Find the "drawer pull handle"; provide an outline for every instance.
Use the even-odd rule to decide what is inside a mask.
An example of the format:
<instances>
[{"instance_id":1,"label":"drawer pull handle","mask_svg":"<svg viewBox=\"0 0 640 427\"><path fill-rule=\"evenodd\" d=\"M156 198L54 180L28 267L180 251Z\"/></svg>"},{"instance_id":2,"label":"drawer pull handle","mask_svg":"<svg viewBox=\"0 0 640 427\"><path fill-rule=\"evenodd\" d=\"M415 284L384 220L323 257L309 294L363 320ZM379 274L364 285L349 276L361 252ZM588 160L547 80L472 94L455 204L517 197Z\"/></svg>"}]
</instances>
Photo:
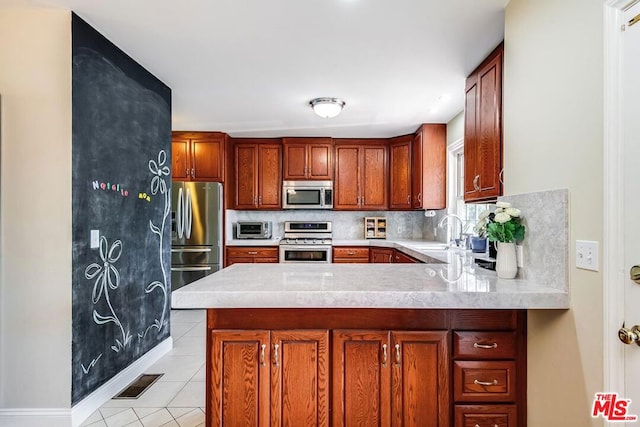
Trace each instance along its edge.
<instances>
[{"instance_id":1,"label":"drawer pull handle","mask_svg":"<svg viewBox=\"0 0 640 427\"><path fill-rule=\"evenodd\" d=\"M263 344L261 346L261 356L260 354L261 364L262 366L266 366L265 363L265 350L266 346L267 345Z\"/></svg>"},{"instance_id":2,"label":"drawer pull handle","mask_svg":"<svg viewBox=\"0 0 640 427\"><path fill-rule=\"evenodd\" d=\"M494 342L495 343L489 344L481 344L476 342L473 346L478 349L494 349L498 347L498 344Z\"/></svg>"},{"instance_id":3,"label":"drawer pull handle","mask_svg":"<svg viewBox=\"0 0 640 427\"><path fill-rule=\"evenodd\" d=\"M475 380L473 381L475 385L486 386L493 386L498 385L498 381L495 379L491 381L483 381Z\"/></svg>"},{"instance_id":4,"label":"drawer pull handle","mask_svg":"<svg viewBox=\"0 0 640 427\"><path fill-rule=\"evenodd\" d=\"M355 252L351 251L348 251L347 254L350 255L355 255Z\"/></svg>"},{"instance_id":5,"label":"drawer pull handle","mask_svg":"<svg viewBox=\"0 0 640 427\"><path fill-rule=\"evenodd\" d=\"M247 253L250 255L256 255L259 253L256 251L248 251Z\"/></svg>"},{"instance_id":6,"label":"drawer pull handle","mask_svg":"<svg viewBox=\"0 0 640 427\"><path fill-rule=\"evenodd\" d=\"M498 424L495 424L491 427L499 427ZM473 427L482 427L478 424L474 424L476 425Z\"/></svg>"},{"instance_id":7,"label":"drawer pull handle","mask_svg":"<svg viewBox=\"0 0 640 427\"><path fill-rule=\"evenodd\" d=\"M396 359L396 365L400 365L401 363L400 345L401 344L397 344L395 345Z\"/></svg>"}]
</instances>

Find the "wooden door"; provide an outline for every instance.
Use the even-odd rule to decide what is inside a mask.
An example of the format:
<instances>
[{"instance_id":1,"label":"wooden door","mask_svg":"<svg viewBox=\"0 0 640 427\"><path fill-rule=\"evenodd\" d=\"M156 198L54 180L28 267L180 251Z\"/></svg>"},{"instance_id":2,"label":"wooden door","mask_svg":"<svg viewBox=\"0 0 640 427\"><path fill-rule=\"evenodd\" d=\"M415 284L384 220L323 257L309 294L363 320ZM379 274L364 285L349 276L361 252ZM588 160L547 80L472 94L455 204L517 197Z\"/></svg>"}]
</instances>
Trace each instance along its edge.
<instances>
[{"instance_id":1,"label":"wooden door","mask_svg":"<svg viewBox=\"0 0 640 427\"><path fill-rule=\"evenodd\" d=\"M315 180L333 180L333 163L332 159L333 155L333 145L330 138L318 138L308 144L308 170L308 179Z\"/></svg>"},{"instance_id":2,"label":"wooden door","mask_svg":"<svg viewBox=\"0 0 640 427\"><path fill-rule=\"evenodd\" d=\"M259 152L258 179L259 190L258 195L258 207L261 209L281 209L282 204L281 197L282 188L281 167L281 146L277 144L259 144L258 147Z\"/></svg>"},{"instance_id":3,"label":"wooden door","mask_svg":"<svg viewBox=\"0 0 640 427\"><path fill-rule=\"evenodd\" d=\"M393 262L396 263L420 263L420 261L396 249L394 249L393 252Z\"/></svg>"},{"instance_id":4,"label":"wooden door","mask_svg":"<svg viewBox=\"0 0 640 427\"><path fill-rule=\"evenodd\" d=\"M386 145L365 145L361 147L362 153L362 171L360 192L361 198L361 210L386 210L388 207L387 187L388 181L388 174L387 155L388 149Z\"/></svg>"},{"instance_id":5,"label":"wooden door","mask_svg":"<svg viewBox=\"0 0 640 427\"><path fill-rule=\"evenodd\" d=\"M207 425L220 427L227 426L269 427L269 359L271 361L269 331L235 331L213 330L210 337L211 343L210 359L207 366L211 376L209 380L211 384L211 398L208 403L207 414Z\"/></svg>"},{"instance_id":6,"label":"wooden door","mask_svg":"<svg viewBox=\"0 0 640 427\"><path fill-rule=\"evenodd\" d=\"M392 374L391 395L392 426L401 427L449 427L449 412L450 398L448 376L449 378L448 331L421 331L399 332L393 331L391 335L390 365Z\"/></svg>"},{"instance_id":7,"label":"wooden door","mask_svg":"<svg viewBox=\"0 0 640 427\"><path fill-rule=\"evenodd\" d=\"M501 186L499 177L502 166L501 154L502 150L501 98L502 54L494 56L478 73L478 109L479 119L478 124L476 169L480 177L478 184L479 188L478 199L494 198L501 195Z\"/></svg>"},{"instance_id":8,"label":"wooden door","mask_svg":"<svg viewBox=\"0 0 640 427\"><path fill-rule=\"evenodd\" d=\"M256 144L236 144L234 149L235 159L234 163L235 193L235 209L256 209L258 201L258 149Z\"/></svg>"},{"instance_id":9,"label":"wooden door","mask_svg":"<svg viewBox=\"0 0 640 427\"><path fill-rule=\"evenodd\" d=\"M283 157L283 180L302 180L307 179L307 150L307 144L302 141L286 139L283 140L283 148L284 152Z\"/></svg>"},{"instance_id":10,"label":"wooden door","mask_svg":"<svg viewBox=\"0 0 640 427\"><path fill-rule=\"evenodd\" d=\"M190 179L190 175L189 150L190 142L188 138L172 138L172 180L179 181L186 181Z\"/></svg>"},{"instance_id":11,"label":"wooden door","mask_svg":"<svg viewBox=\"0 0 640 427\"><path fill-rule=\"evenodd\" d=\"M401 137L392 139L389 149L390 176L389 203L389 208L401 210L412 208L411 191L411 159L412 155L411 150L411 137Z\"/></svg>"},{"instance_id":12,"label":"wooden door","mask_svg":"<svg viewBox=\"0 0 640 427\"><path fill-rule=\"evenodd\" d=\"M225 138L223 134L219 134L214 136L210 136L200 139L192 139L191 143L192 163L193 172L192 179L199 181L209 181L224 182L224 142Z\"/></svg>"},{"instance_id":13,"label":"wooden door","mask_svg":"<svg viewBox=\"0 0 640 427\"><path fill-rule=\"evenodd\" d=\"M337 330L333 332L332 394L333 410L332 419L334 427L390 426L390 364L389 331L355 331Z\"/></svg>"},{"instance_id":14,"label":"wooden door","mask_svg":"<svg viewBox=\"0 0 640 427\"><path fill-rule=\"evenodd\" d=\"M355 210L359 209L360 203L359 187L360 183L360 165L359 167L360 150L359 146L351 145L336 145L335 149L336 157L336 178L334 184L335 188L334 201L334 210Z\"/></svg>"},{"instance_id":15,"label":"wooden door","mask_svg":"<svg viewBox=\"0 0 640 427\"><path fill-rule=\"evenodd\" d=\"M271 427L292 426L308 426L329 427L329 415L329 331L300 330L296 331L272 331L271 336Z\"/></svg>"},{"instance_id":16,"label":"wooden door","mask_svg":"<svg viewBox=\"0 0 640 427\"><path fill-rule=\"evenodd\" d=\"M412 203L412 207L416 209L422 209L423 193L422 185L423 181L423 138L422 127L415 134L412 141L411 156L411 171Z\"/></svg>"},{"instance_id":17,"label":"wooden door","mask_svg":"<svg viewBox=\"0 0 640 427\"><path fill-rule=\"evenodd\" d=\"M371 247L370 250L370 263L393 263L393 249L389 248L375 248Z\"/></svg>"}]
</instances>

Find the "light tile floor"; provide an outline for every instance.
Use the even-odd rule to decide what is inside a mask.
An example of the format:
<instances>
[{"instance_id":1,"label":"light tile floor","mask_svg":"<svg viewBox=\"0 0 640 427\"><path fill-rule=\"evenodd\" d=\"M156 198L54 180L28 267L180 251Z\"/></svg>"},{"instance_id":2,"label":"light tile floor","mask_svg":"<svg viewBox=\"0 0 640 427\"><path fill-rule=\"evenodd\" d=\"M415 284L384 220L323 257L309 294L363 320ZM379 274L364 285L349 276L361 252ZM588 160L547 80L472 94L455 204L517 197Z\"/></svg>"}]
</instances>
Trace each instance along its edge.
<instances>
[{"instance_id":1,"label":"light tile floor","mask_svg":"<svg viewBox=\"0 0 640 427\"><path fill-rule=\"evenodd\" d=\"M162 426L173 427L195 427L204 426L205 418L204 412L205 400L204 372L205 350L206 315L204 310L171 310L171 332L174 348L145 372L151 374L163 373L164 375L137 399L123 399L111 400L105 404L85 421L81 426L102 427L158 427Z\"/></svg>"}]
</instances>

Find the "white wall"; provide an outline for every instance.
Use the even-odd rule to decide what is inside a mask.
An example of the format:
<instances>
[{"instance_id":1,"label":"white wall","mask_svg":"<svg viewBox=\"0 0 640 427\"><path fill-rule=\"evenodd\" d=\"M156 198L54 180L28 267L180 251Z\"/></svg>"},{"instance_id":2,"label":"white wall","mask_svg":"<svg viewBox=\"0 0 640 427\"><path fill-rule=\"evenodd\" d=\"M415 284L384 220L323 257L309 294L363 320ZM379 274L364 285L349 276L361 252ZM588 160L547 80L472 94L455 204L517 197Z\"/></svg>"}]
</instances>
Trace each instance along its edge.
<instances>
[{"instance_id":1,"label":"white wall","mask_svg":"<svg viewBox=\"0 0 640 427\"><path fill-rule=\"evenodd\" d=\"M447 123L446 137L448 146L455 142L463 138L464 134L464 111L461 111Z\"/></svg>"},{"instance_id":2,"label":"white wall","mask_svg":"<svg viewBox=\"0 0 640 427\"><path fill-rule=\"evenodd\" d=\"M71 16L69 12L37 9L12 9L0 8L0 93L2 97L0 176L0 251L0 414L8 408L21 408L27 410L42 408L69 410L71 403L71 238L72 234L71 195Z\"/></svg>"},{"instance_id":3,"label":"white wall","mask_svg":"<svg viewBox=\"0 0 640 427\"><path fill-rule=\"evenodd\" d=\"M568 187L570 194L570 260L574 260L575 239L602 241L603 235L603 27L603 4L601 0L511 0L505 10L504 110L504 161L505 195ZM579 427L602 424L601 419L591 419L590 411L595 392L602 391L603 356L602 327L603 318L602 295L603 274L575 269L574 262L570 261L571 310L566 312L536 311L529 312L528 353L528 427L554 426Z\"/></svg>"}]
</instances>

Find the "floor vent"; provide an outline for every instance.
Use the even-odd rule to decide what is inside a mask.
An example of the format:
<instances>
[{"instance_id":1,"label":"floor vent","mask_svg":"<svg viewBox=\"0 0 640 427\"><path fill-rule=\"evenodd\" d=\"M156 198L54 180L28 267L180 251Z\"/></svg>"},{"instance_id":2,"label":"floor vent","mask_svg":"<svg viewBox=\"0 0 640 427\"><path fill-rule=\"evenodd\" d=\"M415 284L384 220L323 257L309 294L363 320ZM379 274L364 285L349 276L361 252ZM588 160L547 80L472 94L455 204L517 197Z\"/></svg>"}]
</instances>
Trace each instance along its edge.
<instances>
[{"instance_id":1,"label":"floor vent","mask_svg":"<svg viewBox=\"0 0 640 427\"><path fill-rule=\"evenodd\" d=\"M128 386L121 393L114 397L114 399L135 399L142 395L145 391L153 385L163 374L144 374L140 376Z\"/></svg>"}]
</instances>

